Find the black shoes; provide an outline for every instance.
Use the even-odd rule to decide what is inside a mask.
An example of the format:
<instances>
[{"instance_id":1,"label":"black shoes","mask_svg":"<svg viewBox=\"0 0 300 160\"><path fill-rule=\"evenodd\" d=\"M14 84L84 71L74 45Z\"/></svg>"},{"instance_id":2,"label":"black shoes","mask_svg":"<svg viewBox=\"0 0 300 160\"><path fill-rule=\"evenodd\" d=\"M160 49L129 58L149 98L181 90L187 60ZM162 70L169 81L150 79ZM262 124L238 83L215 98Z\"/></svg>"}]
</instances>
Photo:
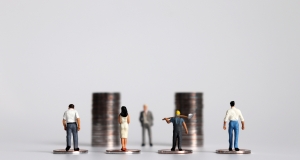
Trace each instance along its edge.
<instances>
[{"instance_id":1,"label":"black shoes","mask_svg":"<svg viewBox=\"0 0 300 160\"><path fill-rule=\"evenodd\" d=\"M70 148L70 146L67 146L65 150L68 151Z\"/></svg>"},{"instance_id":2,"label":"black shoes","mask_svg":"<svg viewBox=\"0 0 300 160\"><path fill-rule=\"evenodd\" d=\"M67 146L65 150L68 151L70 151L68 150L72 147L68 146ZM80 149L79 148L75 148L74 151L79 151Z\"/></svg>"},{"instance_id":3,"label":"black shoes","mask_svg":"<svg viewBox=\"0 0 300 160\"><path fill-rule=\"evenodd\" d=\"M182 149L179 149L179 151L182 151Z\"/></svg>"},{"instance_id":4,"label":"black shoes","mask_svg":"<svg viewBox=\"0 0 300 160\"><path fill-rule=\"evenodd\" d=\"M239 151L239 148L235 148L235 151ZM232 148L229 148L229 151L233 151Z\"/></svg>"},{"instance_id":5,"label":"black shoes","mask_svg":"<svg viewBox=\"0 0 300 160\"><path fill-rule=\"evenodd\" d=\"M144 147L145 145L143 142L141 146ZM152 143L149 144L152 148L153 144Z\"/></svg>"},{"instance_id":6,"label":"black shoes","mask_svg":"<svg viewBox=\"0 0 300 160\"><path fill-rule=\"evenodd\" d=\"M171 148L171 151L175 151L175 148Z\"/></svg>"}]
</instances>

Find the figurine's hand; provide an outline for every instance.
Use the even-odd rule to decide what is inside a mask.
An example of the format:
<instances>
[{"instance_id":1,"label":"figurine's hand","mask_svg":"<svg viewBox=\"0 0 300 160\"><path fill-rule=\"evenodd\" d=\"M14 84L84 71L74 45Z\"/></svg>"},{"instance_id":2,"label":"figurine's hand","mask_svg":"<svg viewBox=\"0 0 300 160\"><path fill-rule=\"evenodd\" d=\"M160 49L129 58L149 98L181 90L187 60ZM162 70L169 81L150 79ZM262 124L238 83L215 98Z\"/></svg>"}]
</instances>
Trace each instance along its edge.
<instances>
[{"instance_id":1,"label":"figurine's hand","mask_svg":"<svg viewBox=\"0 0 300 160\"><path fill-rule=\"evenodd\" d=\"M223 129L226 130L226 126L223 126Z\"/></svg>"},{"instance_id":2,"label":"figurine's hand","mask_svg":"<svg viewBox=\"0 0 300 160\"><path fill-rule=\"evenodd\" d=\"M80 126L78 126L77 130L80 131Z\"/></svg>"},{"instance_id":3,"label":"figurine's hand","mask_svg":"<svg viewBox=\"0 0 300 160\"><path fill-rule=\"evenodd\" d=\"M188 131L186 131L186 134L188 134Z\"/></svg>"},{"instance_id":4,"label":"figurine's hand","mask_svg":"<svg viewBox=\"0 0 300 160\"><path fill-rule=\"evenodd\" d=\"M64 128L65 131L67 129L65 125Z\"/></svg>"},{"instance_id":5,"label":"figurine's hand","mask_svg":"<svg viewBox=\"0 0 300 160\"><path fill-rule=\"evenodd\" d=\"M246 129L244 128L246 127L242 126L242 130Z\"/></svg>"}]
</instances>

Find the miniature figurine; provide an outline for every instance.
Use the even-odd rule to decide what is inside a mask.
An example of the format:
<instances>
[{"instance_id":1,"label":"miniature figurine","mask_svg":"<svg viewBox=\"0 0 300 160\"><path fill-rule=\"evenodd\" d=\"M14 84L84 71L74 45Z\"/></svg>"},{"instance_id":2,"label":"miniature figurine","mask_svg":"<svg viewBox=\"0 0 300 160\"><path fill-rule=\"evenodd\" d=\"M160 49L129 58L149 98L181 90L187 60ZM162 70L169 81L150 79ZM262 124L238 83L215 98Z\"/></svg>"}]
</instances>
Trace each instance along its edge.
<instances>
[{"instance_id":1,"label":"miniature figurine","mask_svg":"<svg viewBox=\"0 0 300 160\"><path fill-rule=\"evenodd\" d=\"M121 108L121 112L118 117L118 121L120 125L120 129L121 141L122 146L121 150L124 151L126 151L127 140L128 134L128 125L130 122L130 117L125 106L122 106Z\"/></svg>"},{"instance_id":2,"label":"miniature figurine","mask_svg":"<svg viewBox=\"0 0 300 160\"><path fill-rule=\"evenodd\" d=\"M140 112L140 116L139 119L141 123L142 129L142 146L145 146L145 131L147 128L149 140L149 145L152 147L153 146L152 141L151 126L153 126L153 116L151 112L151 111L148 110L148 107L145 103L143 107L144 110Z\"/></svg>"},{"instance_id":3,"label":"miniature figurine","mask_svg":"<svg viewBox=\"0 0 300 160\"><path fill-rule=\"evenodd\" d=\"M70 149L71 145L71 133L73 137L73 141L74 151L79 151L78 144L78 132L80 129L80 120L78 112L74 109L74 105L72 104L70 104L68 110L64 112L63 119L62 124L63 122L64 129L67 133L66 139L67 143L66 149L64 150L68 151Z\"/></svg>"},{"instance_id":4,"label":"miniature figurine","mask_svg":"<svg viewBox=\"0 0 300 160\"><path fill-rule=\"evenodd\" d=\"M168 124L172 122L173 124L173 139L171 151L175 151L176 143L177 139L178 141L178 147L179 151L182 151L181 145L182 139L182 126L184 127L186 134L188 134L188 130L183 118L181 118L180 111L178 110L176 111L176 115L175 117L165 118L162 120L166 120L166 121ZM187 115L186 117L188 117Z\"/></svg>"},{"instance_id":5,"label":"miniature figurine","mask_svg":"<svg viewBox=\"0 0 300 160\"><path fill-rule=\"evenodd\" d=\"M244 119L240 110L236 108L235 107L235 102L233 101L230 102L231 109L227 110L226 115L224 119L224 122L223 129L226 130L226 123L228 120L230 121L228 126L229 142L229 151L232 151L232 143L233 131L234 133L234 145L235 151L239 151L238 143L239 129L239 125L238 121L240 118L242 126L242 130L246 129L245 128L244 121Z\"/></svg>"}]
</instances>

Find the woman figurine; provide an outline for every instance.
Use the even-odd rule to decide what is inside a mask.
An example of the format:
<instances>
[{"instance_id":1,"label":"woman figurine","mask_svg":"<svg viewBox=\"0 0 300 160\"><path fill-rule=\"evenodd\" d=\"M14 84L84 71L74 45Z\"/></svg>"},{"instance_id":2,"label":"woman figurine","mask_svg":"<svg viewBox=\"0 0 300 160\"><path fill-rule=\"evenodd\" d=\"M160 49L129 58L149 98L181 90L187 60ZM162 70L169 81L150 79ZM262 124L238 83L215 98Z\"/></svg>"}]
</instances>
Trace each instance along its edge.
<instances>
[{"instance_id":1,"label":"woman figurine","mask_svg":"<svg viewBox=\"0 0 300 160\"><path fill-rule=\"evenodd\" d=\"M126 147L128 134L128 125L130 122L130 117L125 106L122 106L121 108L121 112L119 116L118 117L118 121L120 124L120 128L121 142L122 146L121 150L124 151L126 151Z\"/></svg>"}]
</instances>

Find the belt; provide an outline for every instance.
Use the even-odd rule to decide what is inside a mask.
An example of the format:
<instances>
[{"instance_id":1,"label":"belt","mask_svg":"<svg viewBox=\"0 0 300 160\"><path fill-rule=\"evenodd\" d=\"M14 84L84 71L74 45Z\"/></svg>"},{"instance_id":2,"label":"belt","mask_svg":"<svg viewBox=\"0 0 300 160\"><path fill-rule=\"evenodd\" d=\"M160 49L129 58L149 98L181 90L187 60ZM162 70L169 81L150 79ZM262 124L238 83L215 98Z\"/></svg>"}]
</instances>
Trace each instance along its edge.
<instances>
[{"instance_id":1,"label":"belt","mask_svg":"<svg viewBox=\"0 0 300 160\"><path fill-rule=\"evenodd\" d=\"M71 123L66 123L69 124L76 124L76 122L69 122Z\"/></svg>"}]
</instances>

